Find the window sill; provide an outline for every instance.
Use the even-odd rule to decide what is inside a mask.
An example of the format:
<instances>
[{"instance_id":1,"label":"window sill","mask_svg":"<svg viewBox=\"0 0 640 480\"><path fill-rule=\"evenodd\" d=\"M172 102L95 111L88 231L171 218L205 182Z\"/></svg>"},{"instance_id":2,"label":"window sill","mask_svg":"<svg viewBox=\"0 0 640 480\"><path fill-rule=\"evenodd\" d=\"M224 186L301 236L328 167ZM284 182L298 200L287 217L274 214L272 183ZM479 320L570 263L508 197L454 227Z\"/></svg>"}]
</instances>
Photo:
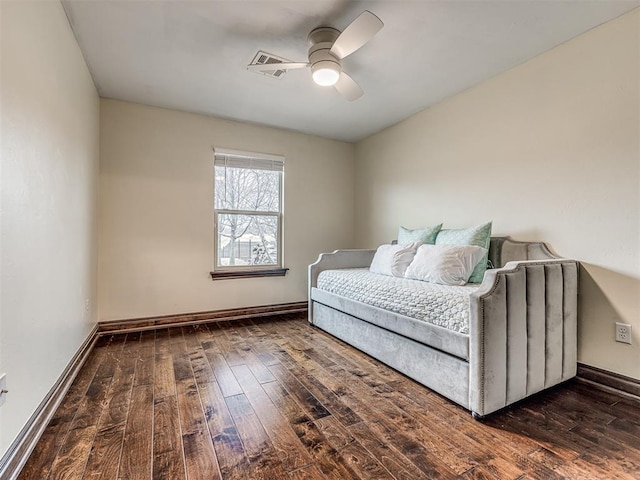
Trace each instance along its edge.
<instances>
[{"instance_id":1,"label":"window sill","mask_svg":"<svg viewBox=\"0 0 640 480\"><path fill-rule=\"evenodd\" d=\"M210 273L212 280L236 279L245 278L268 277L285 276L289 268L275 268L273 269L247 270L243 271L242 270L236 271L215 271Z\"/></svg>"}]
</instances>

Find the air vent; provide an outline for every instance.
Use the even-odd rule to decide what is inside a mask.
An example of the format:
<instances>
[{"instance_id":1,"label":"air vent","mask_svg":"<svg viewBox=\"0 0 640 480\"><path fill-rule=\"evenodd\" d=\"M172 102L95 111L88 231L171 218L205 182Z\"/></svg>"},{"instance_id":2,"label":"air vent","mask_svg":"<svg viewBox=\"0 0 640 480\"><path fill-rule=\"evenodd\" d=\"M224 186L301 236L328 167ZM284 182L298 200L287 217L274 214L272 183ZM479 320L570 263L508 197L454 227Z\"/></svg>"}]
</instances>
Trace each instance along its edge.
<instances>
[{"instance_id":1,"label":"air vent","mask_svg":"<svg viewBox=\"0 0 640 480\"><path fill-rule=\"evenodd\" d=\"M250 64L253 65L278 64L281 63L288 63L291 61L277 56L267 53L263 51L259 51L254 58ZM276 78L280 78L286 74L286 70L280 69L274 67L274 70L264 71L258 71L252 70L256 73Z\"/></svg>"}]
</instances>

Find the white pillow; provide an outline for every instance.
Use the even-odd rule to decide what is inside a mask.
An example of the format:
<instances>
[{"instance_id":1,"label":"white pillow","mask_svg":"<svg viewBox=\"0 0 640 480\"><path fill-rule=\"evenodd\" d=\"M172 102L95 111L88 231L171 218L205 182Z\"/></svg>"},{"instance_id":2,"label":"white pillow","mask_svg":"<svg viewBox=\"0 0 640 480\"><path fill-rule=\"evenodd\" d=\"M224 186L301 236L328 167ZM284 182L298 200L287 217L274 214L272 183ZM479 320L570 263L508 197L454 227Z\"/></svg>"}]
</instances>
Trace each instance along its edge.
<instances>
[{"instance_id":1,"label":"white pillow","mask_svg":"<svg viewBox=\"0 0 640 480\"><path fill-rule=\"evenodd\" d=\"M476 265L483 259L487 249L477 246L433 245L423 244L418 249L413 261L406 270L405 277L418 280L447 285L464 285L472 274Z\"/></svg>"},{"instance_id":2,"label":"white pillow","mask_svg":"<svg viewBox=\"0 0 640 480\"><path fill-rule=\"evenodd\" d=\"M382 245L377 249L369 269L373 273L381 274L398 277L403 277L407 268L411 263L415 255L418 248L421 244L420 241L403 245L392 245L388 244Z\"/></svg>"}]
</instances>

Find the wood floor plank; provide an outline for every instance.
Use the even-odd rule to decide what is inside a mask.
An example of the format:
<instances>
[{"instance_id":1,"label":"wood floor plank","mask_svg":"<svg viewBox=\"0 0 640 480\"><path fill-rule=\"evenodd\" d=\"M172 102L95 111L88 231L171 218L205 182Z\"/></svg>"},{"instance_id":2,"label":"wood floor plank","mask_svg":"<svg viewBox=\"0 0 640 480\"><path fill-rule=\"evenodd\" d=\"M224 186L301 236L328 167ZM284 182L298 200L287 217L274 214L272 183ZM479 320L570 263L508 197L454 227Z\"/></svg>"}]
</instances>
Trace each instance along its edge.
<instances>
[{"instance_id":1,"label":"wood floor plank","mask_svg":"<svg viewBox=\"0 0 640 480\"><path fill-rule=\"evenodd\" d=\"M457 426L458 431L484 445L501 444L500 450L490 459L486 461L485 469L490 472L499 472L503 475L508 474L515 478L525 474L531 478L539 478L547 480L559 480L561 476L543 465L538 465L530 459L528 454L540 447L535 442L515 436L509 436L510 441L501 443L502 435L496 435L497 431L486 424L473 424L465 422Z\"/></svg>"},{"instance_id":2,"label":"wood floor plank","mask_svg":"<svg viewBox=\"0 0 640 480\"><path fill-rule=\"evenodd\" d=\"M125 425L121 423L119 424L109 424L97 432L89 456L87 464L84 470L83 480L102 480L113 479L117 477L121 453L124 439Z\"/></svg>"},{"instance_id":3,"label":"wood floor plank","mask_svg":"<svg viewBox=\"0 0 640 480\"><path fill-rule=\"evenodd\" d=\"M256 380L251 371L246 365L230 367L244 391L245 395L270 438L275 449L285 470L289 472L310 464L314 461L301 443L287 421L280 413L263 389L260 383Z\"/></svg>"},{"instance_id":4,"label":"wood floor plank","mask_svg":"<svg viewBox=\"0 0 640 480\"><path fill-rule=\"evenodd\" d=\"M592 478L612 480L638 480L637 476L628 474L620 469L612 469L604 464L599 464L598 457L590 454L584 454L574 460L572 466L564 465L556 469L556 471L562 474L565 468L570 470L579 472L572 478Z\"/></svg>"},{"instance_id":5,"label":"wood floor plank","mask_svg":"<svg viewBox=\"0 0 640 480\"><path fill-rule=\"evenodd\" d=\"M169 328L100 337L20 474L19 480L72 479L203 479L240 480L316 479L349 480L374 478L415 479L447 478L560 480L565 479L640 479L640 401L593 389L592 385L570 382L534 396L476 422L465 409L308 324L303 316L293 315Z\"/></svg>"},{"instance_id":6,"label":"wood floor plank","mask_svg":"<svg viewBox=\"0 0 640 480\"><path fill-rule=\"evenodd\" d=\"M156 352L159 352L161 348L162 343L160 342L165 342L169 340L170 338L168 328L159 328L155 330L155 338Z\"/></svg>"},{"instance_id":7,"label":"wood floor plank","mask_svg":"<svg viewBox=\"0 0 640 480\"><path fill-rule=\"evenodd\" d=\"M207 359L214 373L215 378L224 396L227 397L237 395L242 393L242 390L231 370L223 354L216 352L212 346L205 347L204 350Z\"/></svg>"},{"instance_id":8,"label":"wood floor plank","mask_svg":"<svg viewBox=\"0 0 640 480\"><path fill-rule=\"evenodd\" d=\"M580 456L584 459L598 466L608 470L612 469L614 464L621 467L624 472L636 478L640 478L640 452L625 448L625 443L619 441L606 433L606 425L592 426L581 424L571 429L571 432L587 439L598 446L597 455L589 452L585 452Z\"/></svg>"},{"instance_id":9,"label":"wood floor plank","mask_svg":"<svg viewBox=\"0 0 640 480\"><path fill-rule=\"evenodd\" d=\"M619 418L625 418L630 423L640 426L640 400L623 397L609 407L608 412Z\"/></svg>"},{"instance_id":10,"label":"wood floor plank","mask_svg":"<svg viewBox=\"0 0 640 480\"><path fill-rule=\"evenodd\" d=\"M467 480L500 480L500 478L495 476L480 466L475 466L460 476L460 479Z\"/></svg>"},{"instance_id":11,"label":"wood floor plank","mask_svg":"<svg viewBox=\"0 0 640 480\"><path fill-rule=\"evenodd\" d=\"M159 399L169 396L175 396L176 394L175 374L173 368L173 359L171 355L164 353L156 354L155 358L154 381L154 398Z\"/></svg>"},{"instance_id":12,"label":"wood floor plank","mask_svg":"<svg viewBox=\"0 0 640 480\"><path fill-rule=\"evenodd\" d=\"M141 385L133 389L130 411L127 419L123 449L120 462L118 476L119 480L148 480L152 474L152 449L153 427L153 387L148 385Z\"/></svg>"},{"instance_id":13,"label":"wood floor plank","mask_svg":"<svg viewBox=\"0 0 640 480\"><path fill-rule=\"evenodd\" d=\"M65 479L82 478L87 460L97 431L96 424L70 430L64 443L57 455L47 478L52 480Z\"/></svg>"},{"instance_id":14,"label":"wood floor plank","mask_svg":"<svg viewBox=\"0 0 640 480\"><path fill-rule=\"evenodd\" d=\"M112 378L100 378L96 376L85 394L85 397L73 420L71 428L82 428L97 424L104 405L107 394L112 382Z\"/></svg>"},{"instance_id":15,"label":"wood floor plank","mask_svg":"<svg viewBox=\"0 0 640 480\"><path fill-rule=\"evenodd\" d=\"M269 369L279 381L300 404L305 411L314 419L322 418L330 415L330 413L312 393L287 369L279 364L269 366Z\"/></svg>"},{"instance_id":16,"label":"wood floor plank","mask_svg":"<svg viewBox=\"0 0 640 480\"><path fill-rule=\"evenodd\" d=\"M288 477L267 434L258 417L251 407L250 403L244 394L240 394L230 397L226 397L225 401L236 426L250 464L250 478L279 479Z\"/></svg>"},{"instance_id":17,"label":"wood floor plank","mask_svg":"<svg viewBox=\"0 0 640 480\"><path fill-rule=\"evenodd\" d=\"M108 415L113 417L113 422L124 422L124 435L117 473L118 478L131 480L138 479L149 479L152 471L153 405L153 385L145 381L149 369L140 368L139 363L143 351L148 353L149 343L147 339L143 348L141 341L143 334L139 332L126 333L120 364L116 371L118 375L114 384L115 390L108 409ZM148 339L148 335L143 338Z\"/></svg>"},{"instance_id":18,"label":"wood floor plank","mask_svg":"<svg viewBox=\"0 0 640 480\"><path fill-rule=\"evenodd\" d=\"M339 420L343 425L348 426L362 422L362 418L349 407L342 402L335 394L318 380L311 375L307 374L304 368L301 368L297 362L286 352L280 352L281 359L287 357L286 363L289 370L295 377L323 406L328 411ZM281 368L275 366L273 368Z\"/></svg>"},{"instance_id":19,"label":"wood floor plank","mask_svg":"<svg viewBox=\"0 0 640 480\"><path fill-rule=\"evenodd\" d=\"M259 351L256 355L259 360L267 367L274 365L279 363L279 359L272 354L273 353L263 351Z\"/></svg>"},{"instance_id":20,"label":"wood floor plank","mask_svg":"<svg viewBox=\"0 0 640 480\"><path fill-rule=\"evenodd\" d=\"M524 469L532 468L523 458L529 453L541 447L539 443L519 433L502 428L498 439L487 433L494 421L498 421L497 417L489 418L486 423L470 422L466 421L467 412L460 409L454 412L448 407L440 407L442 400L434 395L427 399L415 394L412 388L406 389L402 386L396 385L396 389L391 392L379 393L381 397L388 399L404 411L418 419L422 425L438 439L445 439L435 444L431 443L429 448L457 472L466 471L478 463L491 463L508 460L513 464L522 464ZM515 452L509 448L503 450L489 450L490 455L485 455L486 447L480 448L476 440L480 436L486 441L485 445L497 442L502 442L507 446L518 445L520 456L518 461L514 458ZM464 445L465 456L454 455L460 449L460 445ZM494 460L495 455L504 454L507 458ZM569 451L567 458L575 458L578 454ZM425 438L424 430L420 437ZM540 467L541 471L545 471L545 467ZM448 423L453 428L447 428ZM423 443L429 442L428 438ZM484 432L481 436L479 432Z\"/></svg>"},{"instance_id":21,"label":"wood floor plank","mask_svg":"<svg viewBox=\"0 0 640 480\"><path fill-rule=\"evenodd\" d=\"M564 424L559 422L543 410L532 409L532 402L528 402L517 411L529 413L525 416L521 414L516 417L511 409L503 418L504 424L510 424L511 428L516 428L535 440L545 448L544 452L551 451L554 457L562 457L568 451L575 455L569 462L564 461L553 470L560 473L568 471L583 472L576 475L584 476L588 470L598 478L634 478L625 473L621 465L616 465L619 472L612 468L613 464L606 458L607 450L599 446L593 440L580 435L574 432ZM597 465L602 462L595 459L603 459L603 465Z\"/></svg>"},{"instance_id":22,"label":"wood floor plank","mask_svg":"<svg viewBox=\"0 0 640 480\"><path fill-rule=\"evenodd\" d=\"M603 433L617 440L621 443L631 446L640 451L640 425L634 423L627 420L623 413L622 415L612 422L604 427L604 431ZM640 404L636 407L640 410Z\"/></svg>"},{"instance_id":23,"label":"wood floor plank","mask_svg":"<svg viewBox=\"0 0 640 480\"><path fill-rule=\"evenodd\" d=\"M333 448L311 418L291 396L284 387L275 381L262 386L272 401L287 419L302 444L313 458L319 468L327 478L336 480L357 478L356 473L342 462L336 449Z\"/></svg>"},{"instance_id":24,"label":"wood floor plank","mask_svg":"<svg viewBox=\"0 0 640 480\"><path fill-rule=\"evenodd\" d=\"M268 367L280 363L280 360L274 355L280 350L280 346L275 342L275 338L267 332L262 330L255 323L253 326L251 349L256 357L264 366Z\"/></svg>"},{"instance_id":25,"label":"wood floor plank","mask_svg":"<svg viewBox=\"0 0 640 480\"><path fill-rule=\"evenodd\" d=\"M243 446L234 423L224 400L224 396L213 372L213 368L206 355L216 355L219 350L214 341L211 331L207 325L197 325L192 327L183 329L188 340L186 344L189 351L191 364L204 413L204 416L217 458L218 467L222 477L233 479L245 478L249 465ZM217 367L218 372L223 372L221 377L226 386L227 393L237 394L237 390L241 390L228 366L221 361L222 369ZM219 335L223 334L219 330L215 330Z\"/></svg>"},{"instance_id":26,"label":"wood floor plank","mask_svg":"<svg viewBox=\"0 0 640 480\"><path fill-rule=\"evenodd\" d=\"M293 480L325 480L326 478L320 469L315 465L311 465L304 468L299 469L293 472L290 472L290 478Z\"/></svg>"},{"instance_id":27,"label":"wood floor plank","mask_svg":"<svg viewBox=\"0 0 640 480\"><path fill-rule=\"evenodd\" d=\"M210 364L207 359L201 344L198 341L196 345L189 346L189 357L195 380L197 384L204 384L217 381ZM194 335L192 338L196 338Z\"/></svg>"},{"instance_id":28,"label":"wood floor plank","mask_svg":"<svg viewBox=\"0 0 640 480\"><path fill-rule=\"evenodd\" d=\"M242 393L242 389L230 369L226 359L222 354L205 352L212 368L220 389L225 397L230 397Z\"/></svg>"},{"instance_id":29,"label":"wood floor plank","mask_svg":"<svg viewBox=\"0 0 640 480\"><path fill-rule=\"evenodd\" d=\"M256 329L250 329L253 325L247 321L242 321L233 329L238 331L238 335L234 337L236 339L234 345L241 350L245 363L250 369L257 380L261 383L266 383L274 381L276 379L257 355L255 350L259 343L265 340L266 336L262 334Z\"/></svg>"},{"instance_id":30,"label":"wood floor plank","mask_svg":"<svg viewBox=\"0 0 640 480\"><path fill-rule=\"evenodd\" d=\"M249 352L247 356L248 363L246 364L258 382L262 384L272 382L276 380L275 376L271 372L267 367L255 353Z\"/></svg>"},{"instance_id":31,"label":"wood floor plank","mask_svg":"<svg viewBox=\"0 0 640 480\"><path fill-rule=\"evenodd\" d=\"M338 451L341 459L362 479L393 479L392 474L365 449L351 434L351 433L334 418L330 416L319 419L314 422L327 439L330 445Z\"/></svg>"},{"instance_id":32,"label":"wood floor plank","mask_svg":"<svg viewBox=\"0 0 640 480\"><path fill-rule=\"evenodd\" d=\"M155 363L154 359L155 341L155 331L146 331L141 333L140 342L137 351L135 382L133 386L148 385L154 385L154 371Z\"/></svg>"},{"instance_id":33,"label":"wood floor plank","mask_svg":"<svg viewBox=\"0 0 640 480\"><path fill-rule=\"evenodd\" d=\"M185 341L174 344L173 356L174 370L176 381L178 406L182 436L182 441L187 475L190 480L197 480L201 479L214 480L222 478L220 472L211 437L209 432L192 367L187 352Z\"/></svg>"},{"instance_id":34,"label":"wood floor plank","mask_svg":"<svg viewBox=\"0 0 640 480\"><path fill-rule=\"evenodd\" d=\"M110 361L114 361L116 365L113 378L107 395L106 404L99 418L98 429L89 457L83 478L90 479L112 479L117 477L121 453L124 440L125 426L130 404L135 374L135 357L123 355L119 362L117 358L111 358ZM126 344L124 349L136 348Z\"/></svg>"},{"instance_id":35,"label":"wood floor plank","mask_svg":"<svg viewBox=\"0 0 640 480\"><path fill-rule=\"evenodd\" d=\"M205 417L213 442L221 473L225 480L237 480L249 478L249 462L237 429L226 404L222 393L217 383L198 384L198 389L205 412Z\"/></svg>"},{"instance_id":36,"label":"wood floor plank","mask_svg":"<svg viewBox=\"0 0 640 480\"><path fill-rule=\"evenodd\" d=\"M224 355L226 361L229 366L241 365L246 363L242 349L237 344L239 340L234 327L228 323L218 325L218 329L222 334L215 337L214 340L217 344L220 350Z\"/></svg>"},{"instance_id":37,"label":"wood floor plank","mask_svg":"<svg viewBox=\"0 0 640 480\"><path fill-rule=\"evenodd\" d=\"M414 465L398 451L391 447L389 443L384 439L384 435L374 424L368 425L364 423L359 423L348 428L349 431L360 444L390 472L393 472L393 476L398 480L416 480L423 479L444 478L436 471L432 471L427 475ZM454 478L452 471L448 478Z\"/></svg>"},{"instance_id":38,"label":"wood floor plank","mask_svg":"<svg viewBox=\"0 0 640 480\"><path fill-rule=\"evenodd\" d=\"M568 431L570 427L545 413L544 411L531 409L529 404L525 404L516 411L508 411L500 418L506 428L511 428L532 438L541 446L568 460L573 461L586 450L595 448L594 444Z\"/></svg>"},{"instance_id":39,"label":"wood floor plank","mask_svg":"<svg viewBox=\"0 0 640 480\"><path fill-rule=\"evenodd\" d=\"M133 356L123 355L122 358L115 362L116 366L106 401L106 406L100 420L99 431L112 425L124 424L127 418L136 371L136 361ZM122 351L124 354L127 350L128 346L126 344Z\"/></svg>"},{"instance_id":40,"label":"wood floor plank","mask_svg":"<svg viewBox=\"0 0 640 480\"><path fill-rule=\"evenodd\" d=\"M186 474L182 441L182 435L177 400L176 396L165 396L154 399L153 468L153 480L170 479L175 480L186 479Z\"/></svg>"}]
</instances>

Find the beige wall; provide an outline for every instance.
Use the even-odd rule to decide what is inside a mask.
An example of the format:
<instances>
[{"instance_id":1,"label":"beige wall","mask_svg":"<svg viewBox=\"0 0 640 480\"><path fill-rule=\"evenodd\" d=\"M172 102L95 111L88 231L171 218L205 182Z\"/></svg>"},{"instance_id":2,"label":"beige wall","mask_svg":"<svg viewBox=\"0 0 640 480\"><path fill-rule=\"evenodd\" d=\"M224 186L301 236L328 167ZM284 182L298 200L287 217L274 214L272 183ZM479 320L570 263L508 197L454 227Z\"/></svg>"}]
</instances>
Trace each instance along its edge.
<instances>
[{"instance_id":1,"label":"beige wall","mask_svg":"<svg viewBox=\"0 0 640 480\"><path fill-rule=\"evenodd\" d=\"M102 99L101 104L99 286L99 318L106 320L273 304L306 300L307 265L315 260L319 252L352 247L354 240L354 145L286 131L118 101ZM213 263L213 150L214 146L247 151L285 155L284 212L284 262L290 270L286 277L212 281L209 276Z\"/></svg>"},{"instance_id":2,"label":"beige wall","mask_svg":"<svg viewBox=\"0 0 640 480\"><path fill-rule=\"evenodd\" d=\"M95 323L95 276L96 266L95 203L97 188L99 99L62 7L58 1L2 1L0 5L1 56L0 101L1 212L0 217L1 264L0 325L0 372L6 372L9 391L6 402L0 409L0 456L4 452L57 379Z\"/></svg>"},{"instance_id":3,"label":"beige wall","mask_svg":"<svg viewBox=\"0 0 640 480\"><path fill-rule=\"evenodd\" d=\"M579 361L640 379L640 294L639 61L639 14L637 10L580 36L524 64L422 112L356 145L356 229L358 246L371 247L395 238L398 226L417 227L444 221L446 226L457 227L494 220L494 233L510 235L519 240L547 240L558 253L583 261L580 304ZM633 346L614 343L614 322L617 318L633 325Z\"/></svg>"}]
</instances>

